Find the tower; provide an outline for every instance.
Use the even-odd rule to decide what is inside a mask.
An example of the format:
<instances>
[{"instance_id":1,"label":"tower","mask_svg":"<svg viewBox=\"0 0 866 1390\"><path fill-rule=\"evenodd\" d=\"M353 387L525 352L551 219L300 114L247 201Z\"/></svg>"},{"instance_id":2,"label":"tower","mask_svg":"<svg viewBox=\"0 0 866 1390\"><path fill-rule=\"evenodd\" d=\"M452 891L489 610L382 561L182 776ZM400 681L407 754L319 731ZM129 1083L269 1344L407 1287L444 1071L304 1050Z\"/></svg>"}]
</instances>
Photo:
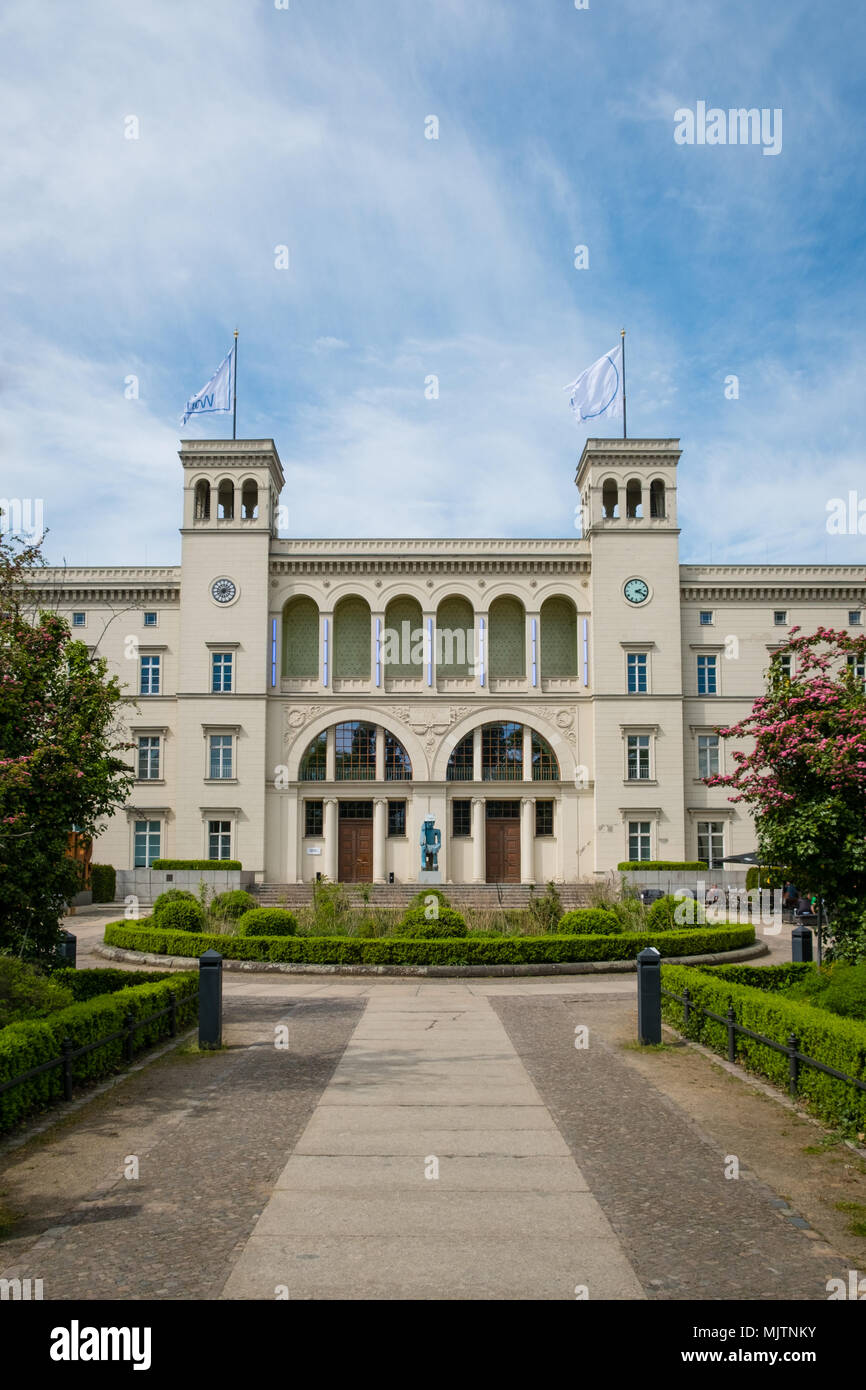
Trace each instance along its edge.
<instances>
[{"instance_id":1,"label":"tower","mask_svg":"<svg viewBox=\"0 0 866 1390\"><path fill-rule=\"evenodd\" d=\"M594 715L596 871L615 869L617 862L635 857L677 859L684 858L682 666L676 479L680 452L678 440L626 439L589 439L576 469L584 532L590 543L592 611L590 663Z\"/></svg>"},{"instance_id":2,"label":"tower","mask_svg":"<svg viewBox=\"0 0 866 1390\"><path fill-rule=\"evenodd\" d=\"M244 869L260 871L264 868L264 810L267 671L270 652L268 617L269 547L276 530L278 498L285 479L273 440L196 440L184 442L179 453L184 472L181 615L178 666L177 800L178 856L191 858L212 857L216 842L220 856L241 859Z\"/></svg>"}]
</instances>

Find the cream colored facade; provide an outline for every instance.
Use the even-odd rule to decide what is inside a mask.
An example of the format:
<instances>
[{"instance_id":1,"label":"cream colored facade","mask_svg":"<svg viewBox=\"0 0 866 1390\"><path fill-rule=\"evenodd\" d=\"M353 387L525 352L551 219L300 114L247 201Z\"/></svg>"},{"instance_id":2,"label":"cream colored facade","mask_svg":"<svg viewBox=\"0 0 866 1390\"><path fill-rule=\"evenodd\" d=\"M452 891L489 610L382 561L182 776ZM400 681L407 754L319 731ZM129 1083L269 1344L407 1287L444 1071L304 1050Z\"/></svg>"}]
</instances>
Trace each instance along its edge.
<instances>
[{"instance_id":1,"label":"cream colored facade","mask_svg":"<svg viewBox=\"0 0 866 1390\"><path fill-rule=\"evenodd\" d=\"M94 859L128 869L154 858L236 857L260 881L287 883L328 878L418 881L420 823L431 815L443 838L439 859L443 882L592 880L628 858L710 859L755 848L748 814L699 778L714 766L713 730L745 715L763 686L770 655L792 625L849 627L866 612L866 574L860 566L679 565L676 493L678 440L588 440L576 471L584 534L576 539L288 540L276 537L283 471L272 440L193 441L182 444L183 488L182 562L178 567L50 569L39 574L40 600L73 621L75 634L105 657L131 696L127 710L139 776L127 808L113 818L94 850ZM730 747L718 742L719 770L730 770ZM458 631L470 631L465 662L459 661Z\"/></svg>"}]
</instances>

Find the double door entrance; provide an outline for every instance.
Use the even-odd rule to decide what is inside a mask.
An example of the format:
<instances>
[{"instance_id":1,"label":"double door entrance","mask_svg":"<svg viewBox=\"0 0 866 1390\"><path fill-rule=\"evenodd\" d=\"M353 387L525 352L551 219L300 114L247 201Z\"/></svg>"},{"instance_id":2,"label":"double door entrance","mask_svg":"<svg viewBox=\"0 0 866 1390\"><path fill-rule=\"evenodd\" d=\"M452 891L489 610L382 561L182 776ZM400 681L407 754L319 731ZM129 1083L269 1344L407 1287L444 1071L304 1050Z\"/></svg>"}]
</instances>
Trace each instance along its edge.
<instances>
[{"instance_id":1,"label":"double door entrance","mask_svg":"<svg viewBox=\"0 0 866 1390\"><path fill-rule=\"evenodd\" d=\"M520 801L515 801L488 800L485 806L486 882L521 882L521 870Z\"/></svg>"},{"instance_id":2,"label":"double door entrance","mask_svg":"<svg viewBox=\"0 0 866 1390\"><path fill-rule=\"evenodd\" d=\"M373 882L373 805L371 801L339 801L338 878L340 883Z\"/></svg>"}]
</instances>

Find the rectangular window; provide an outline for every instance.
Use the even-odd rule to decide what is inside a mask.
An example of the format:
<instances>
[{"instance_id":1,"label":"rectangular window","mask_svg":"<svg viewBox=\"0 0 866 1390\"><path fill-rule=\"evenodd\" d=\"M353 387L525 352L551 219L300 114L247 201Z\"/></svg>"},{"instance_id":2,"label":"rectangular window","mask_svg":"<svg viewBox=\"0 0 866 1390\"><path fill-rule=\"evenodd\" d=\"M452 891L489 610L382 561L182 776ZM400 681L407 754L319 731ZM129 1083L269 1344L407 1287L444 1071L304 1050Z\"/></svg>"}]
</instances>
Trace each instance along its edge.
<instances>
[{"instance_id":1,"label":"rectangular window","mask_svg":"<svg viewBox=\"0 0 866 1390\"><path fill-rule=\"evenodd\" d=\"M141 736L138 740L138 780L149 780L160 779L160 738L156 736Z\"/></svg>"},{"instance_id":2,"label":"rectangular window","mask_svg":"<svg viewBox=\"0 0 866 1390\"><path fill-rule=\"evenodd\" d=\"M161 821L136 821L134 828L134 868L150 868L154 860L160 858L160 839Z\"/></svg>"},{"instance_id":3,"label":"rectangular window","mask_svg":"<svg viewBox=\"0 0 866 1390\"><path fill-rule=\"evenodd\" d=\"M774 610L774 624L778 626L787 626L787 610Z\"/></svg>"},{"instance_id":4,"label":"rectangular window","mask_svg":"<svg viewBox=\"0 0 866 1390\"><path fill-rule=\"evenodd\" d=\"M792 654L788 653L778 655L776 659L780 670L788 679L792 679L793 669L793 659Z\"/></svg>"},{"instance_id":5,"label":"rectangular window","mask_svg":"<svg viewBox=\"0 0 866 1390\"><path fill-rule=\"evenodd\" d=\"M156 655L144 656L140 656L140 694L145 695L154 695L160 692L160 657Z\"/></svg>"},{"instance_id":6,"label":"rectangular window","mask_svg":"<svg viewBox=\"0 0 866 1390\"><path fill-rule=\"evenodd\" d=\"M72 627L84 627L86 624L86 616L84 611L76 611L72 613Z\"/></svg>"},{"instance_id":7,"label":"rectangular window","mask_svg":"<svg viewBox=\"0 0 866 1390\"><path fill-rule=\"evenodd\" d=\"M715 735L698 735L698 776L703 778L719 775L719 737Z\"/></svg>"},{"instance_id":8,"label":"rectangular window","mask_svg":"<svg viewBox=\"0 0 866 1390\"><path fill-rule=\"evenodd\" d=\"M406 802L401 800L388 800L387 833L389 837L400 837L406 835Z\"/></svg>"},{"instance_id":9,"label":"rectangular window","mask_svg":"<svg viewBox=\"0 0 866 1390\"><path fill-rule=\"evenodd\" d=\"M628 780L645 780L650 778L650 739L648 735L628 735L627 740L627 772Z\"/></svg>"},{"instance_id":10,"label":"rectangular window","mask_svg":"<svg viewBox=\"0 0 866 1390\"><path fill-rule=\"evenodd\" d=\"M848 616L848 622L849 626L858 626L862 625L862 610L850 610Z\"/></svg>"},{"instance_id":11,"label":"rectangular window","mask_svg":"<svg viewBox=\"0 0 866 1390\"><path fill-rule=\"evenodd\" d=\"M535 800L535 836L553 836L554 801L550 800Z\"/></svg>"},{"instance_id":12,"label":"rectangular window","mask_svg":"<svg viewBox=\"0 0 866 1390\"><path fill-rule=\"evenodd\" d=\"M209 775L211 779L229 779L233 777L232 765L233 761L232 754L233 737L229 735L210 735L210 766Z\"/></svg>"},{"instance_id":13,"label":"rectangular window","mask_svg":"<svg viewBox=\"0 0 866 1390\"><path fill-rule=\"evenodd\" d=\"M231 858L231 822L226 820L210 820L208 824L208 858L215 860L227 859Z\"/></svg>"},{"instance_id":14,"label":"rectangular window","mask_svg":"<svg viewBox=\"0 0 866 1390\"><path fill-rule=\"evenodd\" d=\"M627 653L627 687L628 693L646 693L648 688L648 679L647 672L648 662L646 653Z\"/></svg>"},{"instance_id":15,"label":"rectangular window","mask_svg":"<svg viewBox=\"0 0 866 1390\"><path fill-rule=\"evenodd\" d=\"M709 868L719 869L723 867L723 822L698 822L697 830L698 846L698 859L706 863Z\"/></svg>"},{"instance_id":16,"label":"rectangular window","mask_svg":"<svg viewBox=\"0 0 866 1390\"><path fill-rule=\"evenodd\" d=\"M713 612L710 610L700 610L700 617L699 621L701 626L708 626L713 625Z\"/></svg>"},{"instance_id":17,"label":"rectangular window","mask_svg":"<svg viewBox=\"0 0 866 1390\"><path fill-rule=\"evenodd\" d=\"M633 821L628 823L628 834L629 848L628 857L630 861L645 861L651 859L651 823L646 821Z\"/></svg>"},{"instance_id":18,"label":"rectangular window","mask_svg":"<svg viewBox=\"0 0 866 1390\"><path fill-rule=\"evenodd\" d=\"M715 655L699 655L697 659L697 679L699 695L713 695L717 693L717 659Z\"/></svg>"},{"instance_id":19,"label":"rectangular window","mask_svg":"<svg viewBox=\"0 0 866 1390\"><path fill-rule=\"evenodd\" d=\"M146 627L157 627L157 613L154 611L145 611L143 617L143 625Z\"/></svg>"},{"instance_id":20,"label":"rectangular window","mask_svg":"<svg viewBox=\"0 0 866 1390\"><path fill-rule=\"evenodd\" d=\"M471 833L471 801L467 799L452 800L452 837L469 837Z\"/></svg>"},{"instance_id":21,"label":"rectangular window","mask_svg":"<svg viewBox=\"0 0 866 1390\"><path fill-rule=\"evenodd\" d=\"M304 833L306 837L321 837L323 833L323 802L319 800L305 800L304 804L305 810L305 826Z\"/></svg>"},{"instance_id":22,"label":"rectangular window","mask_svg":"<svg viewBox=\"0 0 866 1390\"><path fill-rule=\"evenodd\" d=\"M231 692L232 686L233 652L212 652L212 680L211 687L212 693L220 693Z\"/></svg>"},{"instance_id":23,"label":"rectangular window","mask_svg":"<svg viewBox=\"0 0 866 1390\"><path fill-rule=\"evenodd\" d=\"M847 662L849 669L853 670L855 676L866 689L866 657L851 655L848 656Z\"/></svg>"}]
</instances>

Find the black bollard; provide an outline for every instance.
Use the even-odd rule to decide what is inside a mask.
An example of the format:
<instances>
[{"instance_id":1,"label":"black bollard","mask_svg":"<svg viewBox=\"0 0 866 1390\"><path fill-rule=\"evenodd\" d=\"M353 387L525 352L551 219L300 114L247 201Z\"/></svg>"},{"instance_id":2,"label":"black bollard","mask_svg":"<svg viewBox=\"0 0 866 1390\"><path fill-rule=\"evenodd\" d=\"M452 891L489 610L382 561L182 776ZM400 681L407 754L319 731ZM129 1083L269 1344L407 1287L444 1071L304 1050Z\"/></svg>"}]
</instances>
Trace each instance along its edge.
<instances>
[{"instance_id":1,"label":"black bollard","mask_svg":"<svg viewBox=\"0 0 866 1390\"><path fill-rule=\"evenodd\" d=\"M662 1040L660 954L657 948L649 947L640 952L637 957L638 1009L638 1041L642 1044L659 1044Z\"/></svg>"},{"instance_id":2,"label":"black bollard","mask_svg":"<svg viewBox=\"0 0 866 1390\"><path fill-rule=\"evenodd\" d=\"M222 1046L222 955L210 948L199 959L199 1047L205 1049L216 1049Z\"/></svg>"},{"instance_id":3,"label":"black bollard","mask_svg":"<svg viewBox=\"0 0 866 1390\"><path fill-rule=\"evenodd\" d=\"M792 961L796 963L813 962L813 937L811 929L804 925L799 925L792 930Z\"/></svg>"}]
</instances>

